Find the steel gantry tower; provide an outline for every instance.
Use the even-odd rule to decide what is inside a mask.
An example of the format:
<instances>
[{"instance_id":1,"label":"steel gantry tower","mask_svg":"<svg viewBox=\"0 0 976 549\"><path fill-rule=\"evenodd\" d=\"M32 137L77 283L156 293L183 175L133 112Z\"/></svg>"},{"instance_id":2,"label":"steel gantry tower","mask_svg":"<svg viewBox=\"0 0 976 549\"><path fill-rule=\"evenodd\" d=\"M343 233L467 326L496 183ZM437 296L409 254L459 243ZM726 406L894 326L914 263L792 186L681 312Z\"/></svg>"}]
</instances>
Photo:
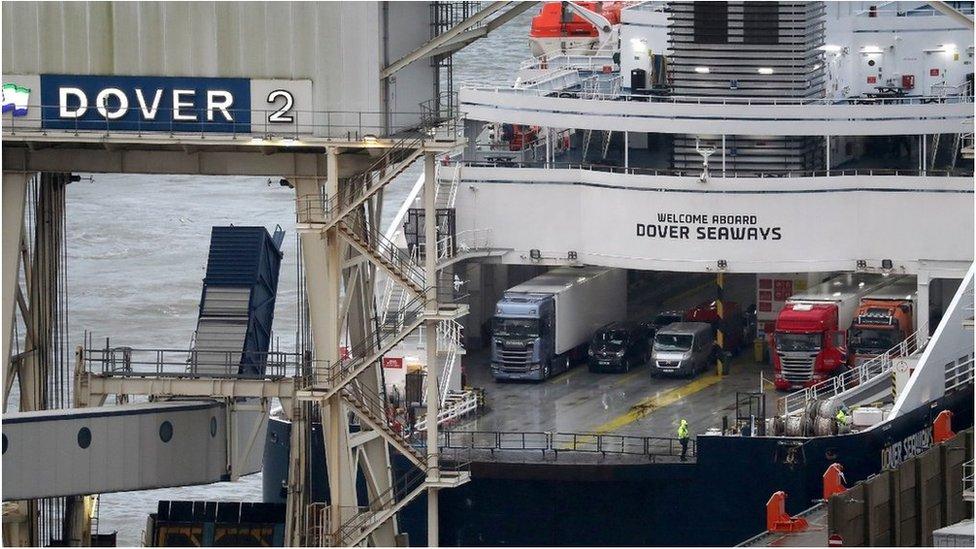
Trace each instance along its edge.
<instances>
[{"instance_id":1,"label":"steel gantry tower","mask_svg":"<svg viewBox=\"0 0 976 549\"><path fill-rule=\"evenodd\" d=\"M437 253L423 253L423 263L384 237L380 225L383 189L422 156L424 168L425 243L438 243L435 209L435 155L460 145L453 134L443 141L424 134L392 142L366 170L359 169L360 151L332 147L328 149L325 181L313 178L295 180L297 221L301 242L314 356L304 376L293 407L286 524L288 544L348 546L371 540L376 545L394 545L397 532L393 515L424 491L428 498L428 545L437 546L437 490L463 484L470 477L455 465L446 470L439 454L437 421L427 422L426 444L415 444L389 421L380 365L383 355L421 326L425 327L427 364L426 417L436 417L439 411L437 341L437 322L456 319L466 313L466 306L439 302L437 288ZM321 420L325 447L325 465L329 487L327 504L310 501L307 487L309 471L323 464L310 462L309 424ZM394 323L379 323L373 297L378 273L404 288L410 297L400 307ZM407 457L415 469L395 480L388 447ZM366 494L357 493L356 479L359 472L366 478ZM350 418L356 417L362 429L350 432ZM377 151L378 143L365 147L367 153ZM357 175L343 178L349 168Z\"/></svg>"}]
</instances>

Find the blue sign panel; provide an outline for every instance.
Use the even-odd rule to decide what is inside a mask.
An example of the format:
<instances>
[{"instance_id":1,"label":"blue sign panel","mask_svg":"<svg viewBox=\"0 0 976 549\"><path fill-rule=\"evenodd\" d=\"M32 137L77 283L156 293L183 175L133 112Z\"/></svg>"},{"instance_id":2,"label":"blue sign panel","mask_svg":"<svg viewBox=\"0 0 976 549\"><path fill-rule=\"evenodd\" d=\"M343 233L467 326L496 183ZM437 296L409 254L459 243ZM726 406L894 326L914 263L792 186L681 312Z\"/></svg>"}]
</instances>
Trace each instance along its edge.
<instances>
[{"instance_id":1,"label":"blue sign panel","mask_svg":"<svg viewBox=\"0 0 976 549\"><path fill-rule=\"evenodd\" d=\"M41 75L42 129L61 129L139 131L249 133L251 121L250 80L242 78L215 78L128 76Z\"/></svg>"}]
</instances>

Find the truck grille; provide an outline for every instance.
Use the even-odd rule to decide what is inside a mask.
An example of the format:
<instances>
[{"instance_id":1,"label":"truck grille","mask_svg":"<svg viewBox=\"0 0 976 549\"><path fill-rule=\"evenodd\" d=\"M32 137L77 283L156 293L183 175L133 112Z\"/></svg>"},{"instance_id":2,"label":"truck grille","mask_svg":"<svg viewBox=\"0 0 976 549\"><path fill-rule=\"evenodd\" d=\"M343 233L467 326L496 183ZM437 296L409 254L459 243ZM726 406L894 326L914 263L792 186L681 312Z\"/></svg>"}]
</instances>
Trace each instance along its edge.
<instances>
[{"instance_id":1,"label":"truck grille","mask_svg":"<svg viewBox=\"0 0 976 549\"><path fill-rule=\"evenodd\" d=\"M675 369L679 367L680 361L667 361L657 360L656 363L657 367L663 369Z\"/></svg>"},{"instance_id":2,"label":"truck grille","mask_svg":"<svg viewBox=\"0 0 976 549\"><path fill-rule=\"evenodd\" d=\"M808 381L812 378L815 361L817 355L820 351L814 352L777 352L780 358L782 377L788 381L794 383L802 383Z\"/></svg>"},{"instance_id":3,"label":"truck grille","mask_svg":"<svg viewBox=\"0 0 976 549\"><path fill-rule=\"evenodd\" d=\"M513 371L525 371L527 368L532 356L533 344L529 343L522 348L507 347L501 344L498 348L498 355L503 369Z\"/></svg>"}]
</instances>

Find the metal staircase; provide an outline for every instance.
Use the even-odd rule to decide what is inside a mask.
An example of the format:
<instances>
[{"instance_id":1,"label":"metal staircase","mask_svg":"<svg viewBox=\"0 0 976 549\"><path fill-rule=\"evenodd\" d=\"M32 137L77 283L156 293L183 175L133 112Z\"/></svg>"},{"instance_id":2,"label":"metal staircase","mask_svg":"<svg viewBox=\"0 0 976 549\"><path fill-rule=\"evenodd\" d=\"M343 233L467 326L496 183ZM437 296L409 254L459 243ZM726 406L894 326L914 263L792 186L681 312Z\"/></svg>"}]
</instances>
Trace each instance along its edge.
<instances>
[{"instance_id":1,"label":"metal staircase","mask_svg":"<svg viewBox=\"0 0 976 549\"><path fill-rule=\"evenodd\" d=\"M343 400L350 406L357 417L371 428L383 434L386 440L413 463L418 466L424 466L426 458L425 454L412 446L395 425L387 411L387 404L384 397L356 381L343 385L340 394Z\"/></svg>"},{"instance_id":2,"label":"metal staircase","mask_svg":"<svg viewBox=\"0 0 976 549\"><path fill-rule=\"evenodd\" d=\"M417 260L415 255L410 254L382 235L377 227L367 227L363 221L355 216L347 216L338 223L337 228L347 241L351 245L362 254L372 259L377 266L416 296L423 295L427 286L423 267Z\"/></svg>"},{"instance_id":3,"label":"metal staircase","mask_svg":"<svg viewBox=\"0 0 976 549\"><path fill-rule=\"evenodd\" d=\"M298 223L307 225L321 231L326 231L348 216L409 167L423 154L422 138L409 137L398 141L359 176L350 181L348 185L344 185L344 189L352 189L352 192L340 192L335 196L310 196L300 197L297 209Z\"/></svg>"},{"instance_id":4,"label":"metal staircase","mask_svg":"<svg viewBox=\"0 0 976 549\"><path fill-rule=\"evenodd\" d=\"M412 470L399 479L388 489L372 498L368 505L360 507L339 509L344 520L332 536L326 538L310 535L308 539L318 539L324 546L341 547L351 547L363 543L371 533L381 526L433 484L442 488L456 487L470 480L470 474L466 471L467 463L454 461L450 469L444 469L440 463L433 466L439 468L439 480L432 482L427 479L431 467L423 466ZM321 515L328 515L328 509L322 510L320 503L315 512Z\"/></svg>"}]
</instances>

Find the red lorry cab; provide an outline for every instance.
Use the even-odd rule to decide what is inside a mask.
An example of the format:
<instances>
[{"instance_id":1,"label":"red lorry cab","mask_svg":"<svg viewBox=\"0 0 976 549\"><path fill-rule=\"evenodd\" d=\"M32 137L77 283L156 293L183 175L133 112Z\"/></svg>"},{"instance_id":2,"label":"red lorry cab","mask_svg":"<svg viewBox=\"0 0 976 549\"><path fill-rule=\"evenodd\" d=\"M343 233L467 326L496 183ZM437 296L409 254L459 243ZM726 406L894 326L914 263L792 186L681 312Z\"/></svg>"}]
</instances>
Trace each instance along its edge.
<instances>
[{"instance_id":1,"label":"red lorry cab","mask_svg":"<svg viewBox=\"0 0 976 549\"><path fill-rule=\"evenodd\" d=\"M721 327L724 338L724 349L733 352L741 348L745 343L745 320L741 308L737 302L723 301L723 314L724 320L720 325L716 301L701 304L686 312L685 320L691 322L705 322L710 324L716 332Z\"/></svg>"}]
</instances>

